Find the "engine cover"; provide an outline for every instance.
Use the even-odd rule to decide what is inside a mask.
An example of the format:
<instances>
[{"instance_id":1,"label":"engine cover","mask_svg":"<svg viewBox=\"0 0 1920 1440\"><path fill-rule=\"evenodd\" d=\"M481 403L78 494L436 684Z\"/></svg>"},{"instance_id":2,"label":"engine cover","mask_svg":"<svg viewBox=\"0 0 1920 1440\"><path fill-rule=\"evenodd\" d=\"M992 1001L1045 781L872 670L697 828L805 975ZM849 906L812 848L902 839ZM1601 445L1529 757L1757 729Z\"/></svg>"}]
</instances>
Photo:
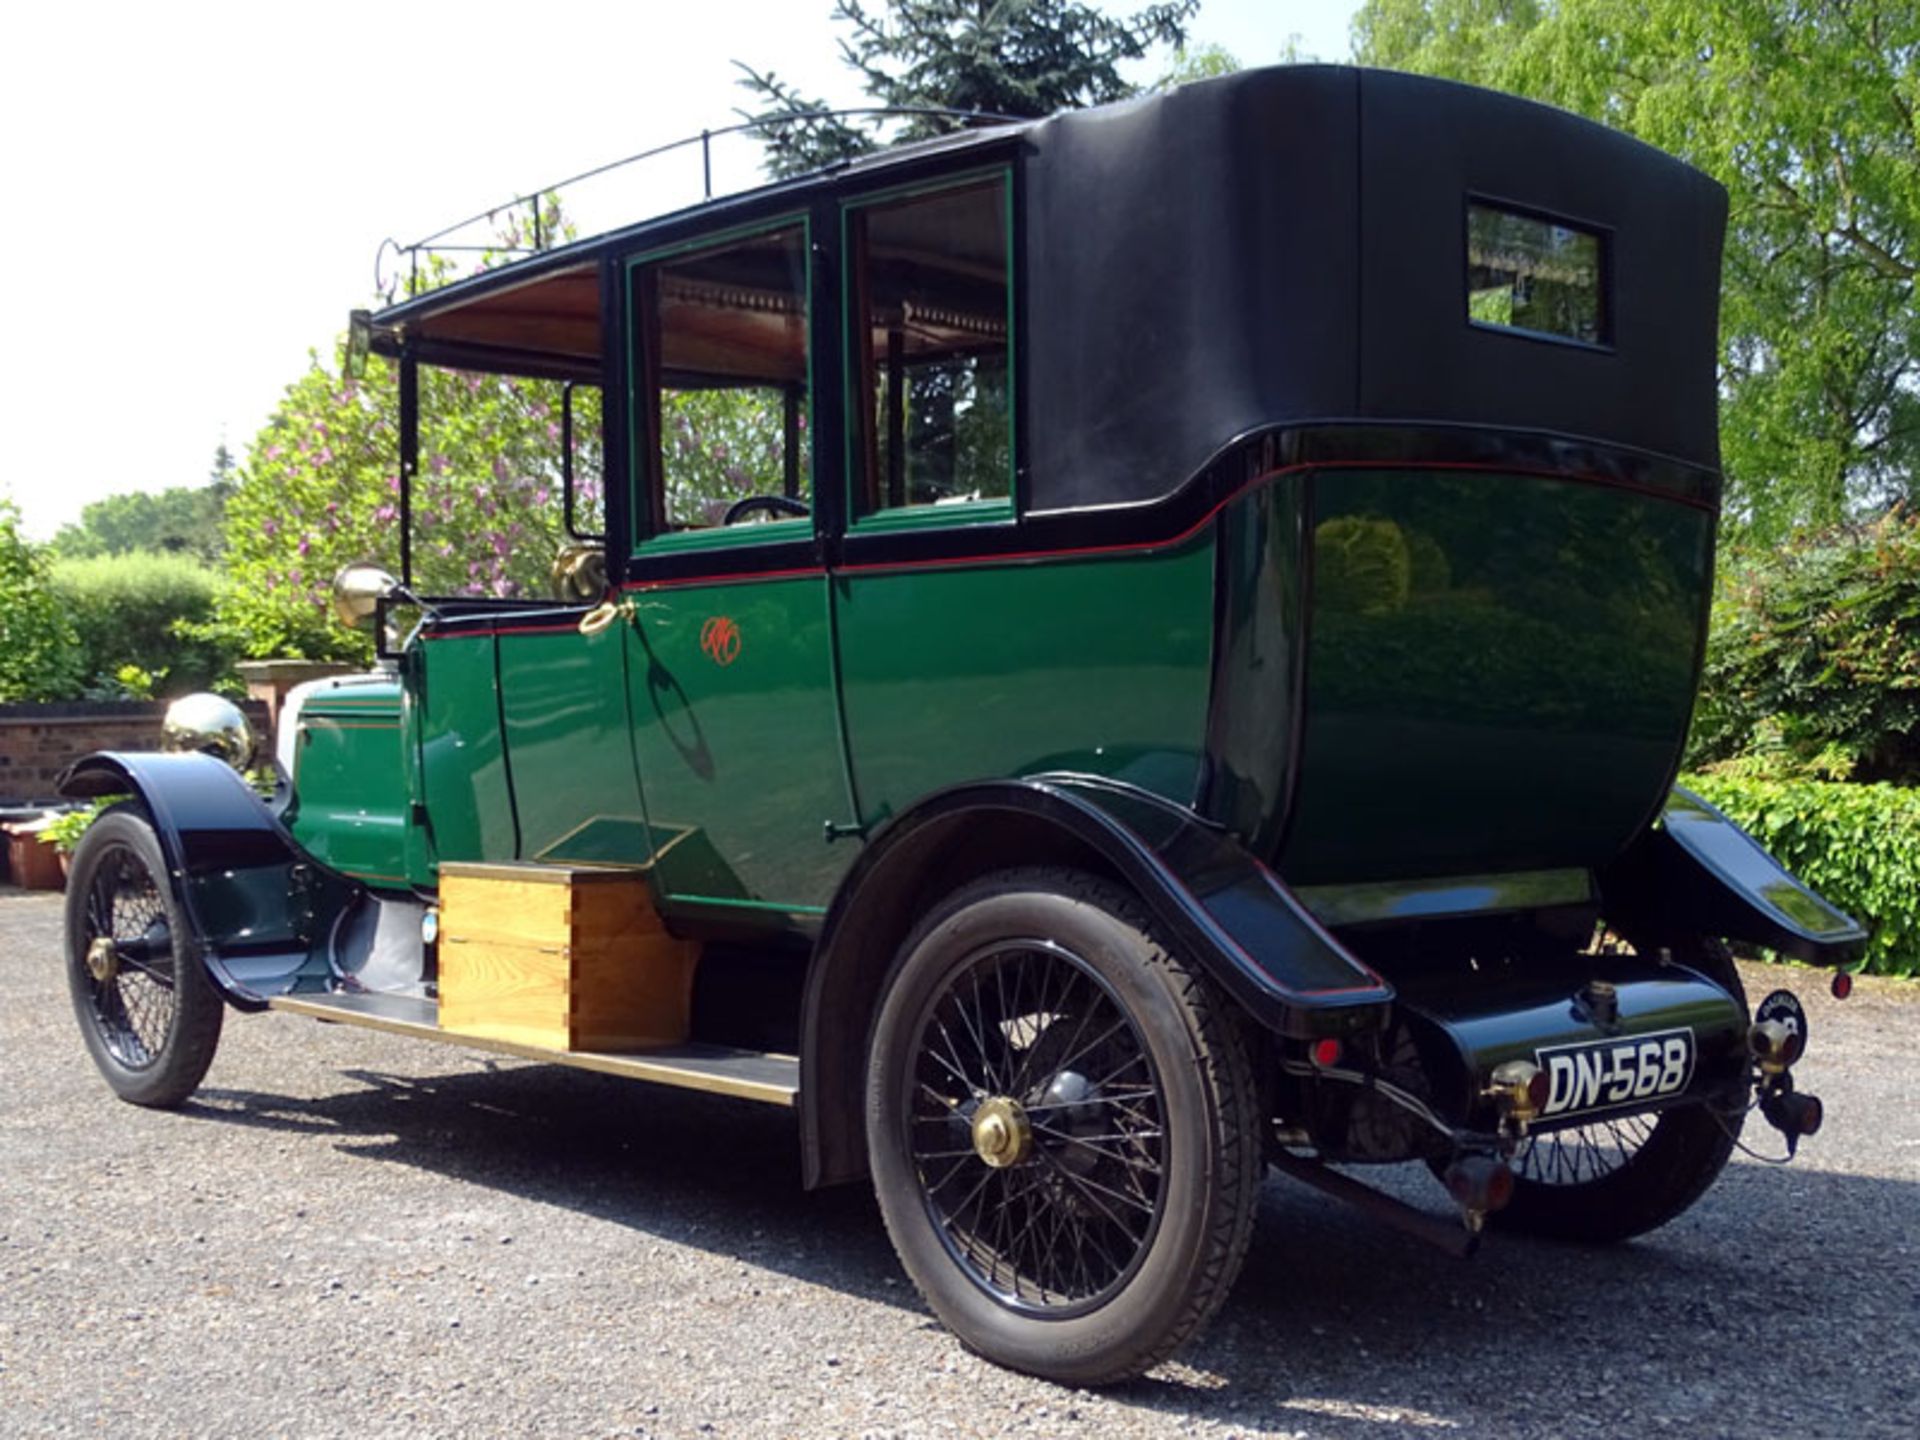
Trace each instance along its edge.
<instances>
[{"instance_id":1,"label":"engine cover","mask_svg":"<svg viewBox=\"0 0 1920 1440\"><path fill-rule=\"evenodd\" d=\"M1494 1068L1506 1061L1528 1060L1547 1071L1550 1095L1533 1129L1552 1129L1606 1115L1661 1108L1679 1099L1721 1094L1737 1099L1747 1076L1747 1013L1729 990L1692 968L1629 956L1582 956L1544 970L1539 964L1517 964L1504 973L1400 982L1400 1015L1417 1046L1430 1102L1442 1117L1461 1128L1492 1129L1498 1117L1484 1091Z\"/></svg>"}]
</instances>

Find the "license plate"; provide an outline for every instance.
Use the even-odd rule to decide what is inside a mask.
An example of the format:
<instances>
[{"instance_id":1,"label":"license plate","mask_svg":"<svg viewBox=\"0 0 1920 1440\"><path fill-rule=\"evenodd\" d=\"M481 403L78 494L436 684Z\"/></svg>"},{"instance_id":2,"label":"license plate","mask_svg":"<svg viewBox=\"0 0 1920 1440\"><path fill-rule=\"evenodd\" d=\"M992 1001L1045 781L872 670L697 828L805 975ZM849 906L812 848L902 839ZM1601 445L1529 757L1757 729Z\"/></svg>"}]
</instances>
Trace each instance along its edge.
<instances>
[{"instance_id":1,"label":"license plate","mask_svg":"<svg viewBox=\"0 0 1920 1440\"><path fill-rule=\"evenodd\" d=\"M1536 1050L1536 1059L1549 1076L1551 1094L1541 1114L1545 1119L1573 1113L1636 1106L1684 1091L1693 1076L1696 1043L1690 1027L1633 1036Z\"/></svg>"}]
</instances>

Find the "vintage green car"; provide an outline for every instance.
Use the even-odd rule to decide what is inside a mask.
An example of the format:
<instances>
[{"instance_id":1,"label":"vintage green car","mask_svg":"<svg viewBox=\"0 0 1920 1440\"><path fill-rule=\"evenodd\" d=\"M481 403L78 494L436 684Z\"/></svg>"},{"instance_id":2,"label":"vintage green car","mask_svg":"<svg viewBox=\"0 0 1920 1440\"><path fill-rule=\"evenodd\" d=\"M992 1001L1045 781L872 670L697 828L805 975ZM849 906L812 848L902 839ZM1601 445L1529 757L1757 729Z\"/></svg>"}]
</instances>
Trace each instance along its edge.
<instances>
[{"instance_id":1,"label":"vintage green car","mask_svg":"<svg viewBox=\"0 0 1920 1440\"><path fill-rule=\"evenodd\" d=\"M1112 1381L1159 1361L1206 1323L1236 1278L1269 1165L1463 1250L1485 1220L1552 1237L1617 1240L1674 1218L1712 1184L1756 1104L1791 1143L1819 1127L1818 1100L1792 1088L1805 1017L1784 991L1750 1013L1726 941L1843 967L1864 935L1675 780L1701 665L1719 504L1715 318L1725 195L1693 168L1589 122L1519 100L1402 74L1305 66L1254 71L1098 110L964 131L704 204L408 295L358 327L400 373L397 571L344 571L337 603L387 636L376 672L303 686L281 714L270 803L236 772L251 747L216 706L180 716L186 754L88 756L69 773L67 793L129 797L90 830L73 863L67 961L82 1034L116 1092L142 1105L181 1103L206 1073L226 1007L290 1011L793 1107L810 1187L871 1177L902 1262L941 1321L994 1361L1074 1384ZM427 547L421 397L446 378L553 385L569 437L546 462L583 537L560 557L561 598L435 592L431 565L470 560L444 526ZM1458 1217L1415 1210L1329 1167L1413 1161L1431 1166ZM718 414L744 454L717 489L687 428ZM570 432L595 414L605 501L588 503Z\"/></svg>"}]
</instances>

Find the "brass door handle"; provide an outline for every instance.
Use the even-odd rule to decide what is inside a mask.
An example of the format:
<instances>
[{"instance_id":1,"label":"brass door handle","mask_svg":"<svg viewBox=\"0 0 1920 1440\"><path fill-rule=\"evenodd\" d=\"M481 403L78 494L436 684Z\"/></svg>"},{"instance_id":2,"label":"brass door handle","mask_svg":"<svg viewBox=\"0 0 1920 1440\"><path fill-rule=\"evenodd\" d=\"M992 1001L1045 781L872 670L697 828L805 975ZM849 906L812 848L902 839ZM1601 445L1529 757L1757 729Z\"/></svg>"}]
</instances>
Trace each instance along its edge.
<instances>
[{"instance_id":1,"label":"brass door handle","mask_svg":"<svg viewBox=\"0 0 1920 1440\"><path fill-rule=\"evenodd\" d=\"M631 621L636 610L631 598L617 601L609 598L583 616L578 623L579 632L586 637L601 633L622 617Z\"/></svg>"}]
</instances>

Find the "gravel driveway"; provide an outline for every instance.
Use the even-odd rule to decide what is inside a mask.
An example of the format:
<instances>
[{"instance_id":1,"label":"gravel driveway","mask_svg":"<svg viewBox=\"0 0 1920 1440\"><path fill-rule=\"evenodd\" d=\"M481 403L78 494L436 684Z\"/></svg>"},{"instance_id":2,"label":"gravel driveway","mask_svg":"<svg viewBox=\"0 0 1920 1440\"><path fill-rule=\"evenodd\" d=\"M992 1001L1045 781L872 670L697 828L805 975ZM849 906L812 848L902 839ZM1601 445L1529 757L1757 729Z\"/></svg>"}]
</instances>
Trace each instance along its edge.
<instances>
[{"instance_id":1,"label":"gravel driveway","mask_svg":"<svg viewBox=\"0 0 1920 1440\"><path fill-rule=\"evenodd\" d=\"M59 899L0 889L0 1434L752 1436L1545 1435L1914 1436L1920 1383L1920 984L1864 981L1842 1006L1813 972L1750 970L1753 994L1787 982L1809 1003L1813 1042L1800 1082L1827 1100L1828 1125L1790 1169L1739 1159L1700 1206L1652 1238L1602 1252L1501 1238L1470 1263L1450 1260L1279 1178L1268 1181L1249 1265L1222 1316L1183 1360L1104 1394L1069 1391L983 1365L946 1337L898 1271L871 1200L861 1189L803 1193L792 1119L783 1112L279 1016L233 1017L205 1089L180 1113L145 1112L111 1099L75 1034L58 962ZM1422 1175L1391 1176L1409 1198L1438 1196ZM1749 1142L1777 1154L1776 1136L1756 1122Z\"/></svg>"}]
</instances>

